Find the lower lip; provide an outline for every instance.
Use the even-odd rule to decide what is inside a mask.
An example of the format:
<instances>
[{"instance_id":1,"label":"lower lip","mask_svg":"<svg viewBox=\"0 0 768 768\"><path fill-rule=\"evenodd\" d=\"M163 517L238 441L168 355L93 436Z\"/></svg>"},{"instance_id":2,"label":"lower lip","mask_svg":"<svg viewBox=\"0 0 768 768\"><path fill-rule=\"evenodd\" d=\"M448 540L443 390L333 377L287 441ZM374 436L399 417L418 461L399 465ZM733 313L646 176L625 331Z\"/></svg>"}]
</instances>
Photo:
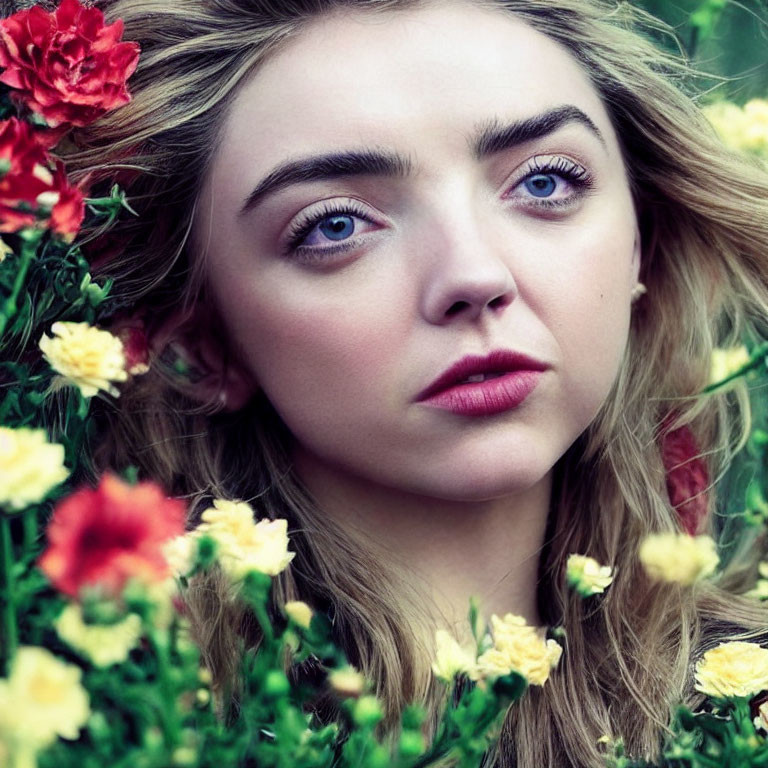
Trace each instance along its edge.
<instances>
[{"instance_id":1,"label":"lower lip","mask_svg":"<svg viewBox=\"0 0 768 768\"><path fill-rule=\"evenodd\" d=\"M457 414L468 416L486 416L500 413L519 407L537 385L542 371L520 370L480 382L459 384L439 392L422 401L422 403Z\"/></svg>"}]
</instances>

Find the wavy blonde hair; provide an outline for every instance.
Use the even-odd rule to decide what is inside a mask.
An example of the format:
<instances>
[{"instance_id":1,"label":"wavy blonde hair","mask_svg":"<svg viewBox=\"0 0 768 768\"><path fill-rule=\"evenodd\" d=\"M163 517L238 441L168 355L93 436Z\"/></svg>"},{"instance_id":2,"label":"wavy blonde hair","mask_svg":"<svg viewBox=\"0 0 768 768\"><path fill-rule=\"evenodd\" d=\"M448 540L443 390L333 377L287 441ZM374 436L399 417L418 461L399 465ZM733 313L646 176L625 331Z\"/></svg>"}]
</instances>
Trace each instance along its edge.
<instances>
[{"instance_id":1,"label":"wavy blonde hair","mask_svg":"<svg viewBox=\"0 0 768 768\"><path fill-rule=\"evenodd\" d=\"M564 625L568 642L559 671L508 711L500 739L485 762L500 766L601 766L603 761L596 742L604 733L623 738L631 755L655 757L674 705L682 699L696 706L691 665L704 648L739 630L756 632L768 626L762 606L737 595L747 587L748 568L726 570L719 583L688 588L650 583L636 564L637 543L649 532L680 529L668 497L659 441L669 417L692 428L714 478L726 468L748 425L744 397L697 396L708 380L711 349L737 343L763 326L768 310L768 176L758 164L725 151L686 91L693 73L678 57L662 53L653 39L669 34L662 24L630 6L595 0L487 0L486 6L502 8L564 46L584 68L606 106L621 143L637 207L644 246L642 276L649 292L636 307L621 371L598 417L559 461L545 545L541 554L538 602L546 623ZM195 326L195 308L207 299L198 250L189 238L198 194L230 103L241 85L275 49L300 32L307 20L340 7L373 13L392 13L419 5L415 0L100 0L109 19L123 18L126 38L140 41L143 55L131 85L133 102L78 133L71 166L95 183L120 178L139 217L123 217L108 245L95 238L91 246L97 267L114 278L121 302L134 314L144 308L150 332L184 306L189 320L176 329L177 339ZM288 518L297 555L290 569L276 579L274 600L303 599L332 616L335 634L351 659L373 682L387 709L386 727L392 730L406 701L425 704L433 726L445 702L440 686L431 678L429 650L416 639L428 619L392 564L323 515L292 473L288 456L289 434L267 402L257 398L236 414L223 413L217 400L200 406L174 370L170 344L158 352L150 373L135 380L114 404L101 404L101 436L94 449L96 467L135 465L174 494L190 498L192 516L213 496L251 500L259 516ZM225 697L235 694L237 655L260 640L246 612L228 597L226 585L212 577L190 590L189 602L198 641ZM617 565L615 582L600 603L584 602L564 588L564 559L574 551ZM316 702L321 718L335 717L332 700ZM210 332L227 341L214 319Z\"/></svg>"}]
</instances>

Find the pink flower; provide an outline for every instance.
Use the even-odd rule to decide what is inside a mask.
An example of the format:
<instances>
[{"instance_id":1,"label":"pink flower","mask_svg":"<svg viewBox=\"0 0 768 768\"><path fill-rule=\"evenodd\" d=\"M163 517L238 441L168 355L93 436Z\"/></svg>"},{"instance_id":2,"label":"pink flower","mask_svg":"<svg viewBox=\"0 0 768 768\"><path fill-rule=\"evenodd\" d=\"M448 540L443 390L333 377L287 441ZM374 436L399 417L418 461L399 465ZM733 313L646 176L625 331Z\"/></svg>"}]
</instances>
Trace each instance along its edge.
<instances>
[{"instance_id":1,"label":"pink flower","mask_svg":"<svg viewBox=\"0 0 768 768\"><path fill-rule=\"evenodd\" d=\"M707 491L710 484L709 472L693 433L687 425L676 429L669 429L668 425L674 420L671 416L665 420L661 441L662 459L666 472L667 489L671 504L677 512L683 529L686 533L694 536L701 533L707 518L709 506L709 495Z\"/></svg>"}]
</instances>

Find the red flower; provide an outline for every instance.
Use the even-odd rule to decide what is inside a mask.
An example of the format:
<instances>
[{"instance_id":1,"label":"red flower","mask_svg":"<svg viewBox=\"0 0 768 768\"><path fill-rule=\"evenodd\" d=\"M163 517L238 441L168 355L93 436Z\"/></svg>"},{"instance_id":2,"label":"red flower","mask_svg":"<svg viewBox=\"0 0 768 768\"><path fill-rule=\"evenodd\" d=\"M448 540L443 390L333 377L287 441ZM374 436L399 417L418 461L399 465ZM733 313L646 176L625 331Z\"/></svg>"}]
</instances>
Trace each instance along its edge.
<instances>
[{"instance_id":1,"label":"red flower","mask_svg":"<svg viewBox=\"0 0 768 768\"><path fill-rule=\"evenodd\" d=\"M665 431L662 435L662 459L666 472L667 488L671 504L677 511L683 530L693 536L701 533L708 514L709 504L708 490L710 483L709 473L699 447L690 428L685 426L670 431L666 426L673 420L669 417L665 423Z\"/></svg>"},{"instance_id":2,"label":"red flower","mask_svg":"<svg viewBox=\"0 0 768 768\"><path fill-rule=\"evenodd\" d=\"M76 598L83 587L91 586L103 588L110 595L119 595L128 580L134 578L146 582L162 581L171 574L162 550L164 542L184 533L185 507L180 500L167 498L156 484L143 482L131 487L112 474L106 474L96 489L83 488L58 503L47 529L48 546L37 564L60 592Z\"/></svg>"},{"instance_id":3,"label":"red flower","mask_svg":"<svg viewBox=\"0 0 768 768\"><path fill-rule=\"evenodd\" d=\"M15 118L0 122L0 170L5 170L0 175L0 232L14 232L28 227L50 228L57 234L67 239L74 237L82 222L85 210L82 191L69 185L62 162L51 158L36 138L35 134L28 124Z\"/></svg>"},{"instance_id":4,"label":"red flower","mask_svg":"<svg viewBox=\"0 0 768 768\"><path fill-rule=\"evenodd\" d=\"M122 341L126 362L126 369L130 376L140 375L149 372L149 346L147 336L143 326L139 321L134 321L135 324L116 325L111 328L111 332Z\"/></svg>"},{"instance_id":5,"label":"red flower","mask_svg":"<svg viewBox=\"0 0 768 768\"><path fill-rule=\"evenodd\" d=\"M108 111L127 103L131 98L126 88L126 81L136 68L140 48L136 42L119 42L123 32L122 20L105 27L102 11L95 8L85 8L76 0L63 0L57 10L51 14L37 6L16 13L0 22L0 66L5 67L0 81L17 90L16 99L41 116L53 127L63 124L82 126L89 124Z\"/></svg>"}]
</instances>

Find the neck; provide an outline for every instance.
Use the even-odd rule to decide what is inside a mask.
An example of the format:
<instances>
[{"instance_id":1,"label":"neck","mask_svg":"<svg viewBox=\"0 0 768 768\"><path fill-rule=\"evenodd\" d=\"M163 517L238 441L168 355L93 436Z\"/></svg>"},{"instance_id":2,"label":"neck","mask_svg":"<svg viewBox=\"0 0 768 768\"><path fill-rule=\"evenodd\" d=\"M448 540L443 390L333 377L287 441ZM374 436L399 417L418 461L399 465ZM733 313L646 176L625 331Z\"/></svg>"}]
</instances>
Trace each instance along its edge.
<instances>
[{"instance_id":1,"label":"neck","mask_svg":"<svg viewBox=\"0 0 768 768\"><path fill-rule=\"evenodd\" d=\"M551 492L551 473L534 486L514 495L483 501L453 501L415 495L352 476L298 450L294 459L299 476L323 512L352 535L358 536L399 568L424 604L425 612L430 605L437 628L448 628L461 640L469 640L468 610L470 597L476 597L482 616L487 620L493 614L513 613L524 616L529 624L540 625L536 601L536 589L540 551L543 544Z\"/></svg>"}]
</instances>

